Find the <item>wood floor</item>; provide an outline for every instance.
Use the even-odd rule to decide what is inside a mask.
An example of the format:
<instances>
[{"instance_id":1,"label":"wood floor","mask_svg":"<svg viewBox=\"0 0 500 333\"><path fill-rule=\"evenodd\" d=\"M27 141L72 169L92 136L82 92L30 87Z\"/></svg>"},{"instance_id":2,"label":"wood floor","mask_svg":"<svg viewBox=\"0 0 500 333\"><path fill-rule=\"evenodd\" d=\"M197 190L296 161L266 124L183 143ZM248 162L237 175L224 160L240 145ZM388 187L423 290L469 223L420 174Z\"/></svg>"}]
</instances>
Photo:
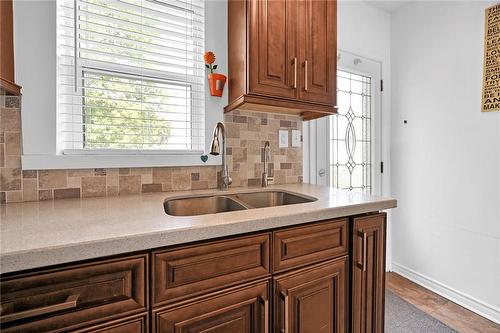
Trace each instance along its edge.
<instances>
[{"instance_id":1,"label":"wood floor","mask_svg":"<svg viewBox=\"0 0 500 333\"><path fill-rule=\"evenodd\" d=\"M459 332L500 333L500 326L468 310L429 290L422 287L395 273L387 273L386 287L397 295L433 317L439 320Z\"/></svg>"}]
</instances>

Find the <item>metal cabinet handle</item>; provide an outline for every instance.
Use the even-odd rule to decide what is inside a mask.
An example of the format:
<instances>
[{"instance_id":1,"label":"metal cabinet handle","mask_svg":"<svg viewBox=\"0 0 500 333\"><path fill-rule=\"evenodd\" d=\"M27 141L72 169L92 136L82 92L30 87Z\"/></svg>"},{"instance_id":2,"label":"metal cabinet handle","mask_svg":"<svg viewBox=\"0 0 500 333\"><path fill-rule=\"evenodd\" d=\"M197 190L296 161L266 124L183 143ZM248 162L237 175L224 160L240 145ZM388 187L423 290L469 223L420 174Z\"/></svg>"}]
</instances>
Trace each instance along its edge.
<instances>
[{"instance_id":1,"label":"metal cabinet handle","mask_svg":"<svg viewBox=\"0 0 500 333\"><path fill-rule=\"evenodd\" d=\"M307 91L308 89L308 62L306 59L304 63L305 75L305 79L304 90Z\"/></svg>"},{"instance_id":2,"label":"metal cabinet handle","mask_svg":"<svg viewBox=\"0 0 500 333\"><path fill-rule=\"evenodd\" d=\"M293 59L294 65L294 79L293 88L296 89L297 89L297 57L294 57L294 61Z\"/></svg>"},{"instance_id":3,"label":"metal cabinet handle","mask_svg":"<svg viewBox=\"0 0 500 333\"><path fill-rule=\"evenodd\" d=\"M0 316L0 322L5 323L17 320L30 318L36 316L49 314L58 311L70 309L75 308L80 295L76 294L77 295L72 295L68 296L64 302L46 306L9 314Z\"/></svg>"},{"instance_id":4,"label":"metal cabinet handle","mask_svg":"<svg viewBox=\"0 0 500 333\"><path fill-rule=\"evenodd\" d=\"M362 255L361 262L357 262L357 266L361 268L363 272L366 271L367 261L367 234L366 232L358 231L357 236L362 238Z\"/></svg>"},{"instance_id":5,"label":"metal cabinet handle","mask_svg":"<svg viewBox=\"0 0 500 333\"><path fill-rule=\"evenodd\" d=\"M264 319L265 317L264 331L265 333L269 333L269 302L268 300L263 298L264 297L260 297L264 304Z\"/></svg>"},{"instance_id":6,"label":"metal cabinet handle","mask_svg":"<svg viewBox=\"0 0 500 333\"><path fill-rule=\"evenodd\" d=\"M280 332L283 333L288 333L290 332L290 328L288 322L288 295L287 295L283 292L281 292L281 297L282 295L285 299L285 315L283 319L285 326L285 328L280 329Z\"/></svg>"}]
</instances>

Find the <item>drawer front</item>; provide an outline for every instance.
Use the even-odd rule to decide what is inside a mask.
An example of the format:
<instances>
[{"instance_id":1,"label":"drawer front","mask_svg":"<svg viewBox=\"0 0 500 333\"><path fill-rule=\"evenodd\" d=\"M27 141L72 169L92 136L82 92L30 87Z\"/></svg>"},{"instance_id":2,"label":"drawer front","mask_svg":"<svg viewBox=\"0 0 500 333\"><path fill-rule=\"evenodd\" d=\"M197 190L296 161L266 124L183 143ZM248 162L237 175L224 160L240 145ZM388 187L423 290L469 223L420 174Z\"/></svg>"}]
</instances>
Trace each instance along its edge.
<instances>
[{"instance_id":1,"label":"drawer front","mask_svg":"<svg viewBox=\"0 0 500 333\"><path fill-rule=\"evenodd\" d=\"M73 332L76 333L137 333L147 333L149 329L148 326L148 312L138 316L134 316L128 317L122 319L110 321L102 324L89 327L79 330Z\"/></svg>"},{"instance_id":2,"label":"drawer front","mask_svg":"<svg viewBox=\"0 0 500 333\"><path fill-rule=\"evenodd\" d=\"M337 220L327 221L273 232L274 248L274 254L273 271L278 272L333 258L344 255L348 253L348 220L346 218Z\"/></svg>"},{"instance_id":3,"label":"drawer front","mask_svg":"<svg viewBox=\"0 0 500 333\"><path fill-rule=\"evenodd\" d=\"M214 242L169 250L153 252L153 305L169 303L185 298L261 277L270 275L269 262L269 253L270 233Z\"/></svg>"},{"instance_id":4,"label":"drawer front","mask_svg":"<svg viewBox=\"0 0 500 333\"><path fill-rule=\"evenodd\" d=\"M253 282L243 287L225 289L194 300L190 302L153 310L152 321L152 332L157 333L201 332L212 333L270 333L270 310L269 295L270 285L269 281Z\"/></svg>"},{"instance_id":5,"label":"drawer front","mask_svg":"<svg viewBox=\"0 0 500 333\"><path fill-rule=\"evenodd\" d=\"M103 260L90 263L14 276L1 279L1 304L2 310L0 318L2 332L57 332L62 330L74 329L140 312L146 311L148 307L148 293L147 282L148 258L146 254L115 259Z\"/></svg>"}]
</instances>

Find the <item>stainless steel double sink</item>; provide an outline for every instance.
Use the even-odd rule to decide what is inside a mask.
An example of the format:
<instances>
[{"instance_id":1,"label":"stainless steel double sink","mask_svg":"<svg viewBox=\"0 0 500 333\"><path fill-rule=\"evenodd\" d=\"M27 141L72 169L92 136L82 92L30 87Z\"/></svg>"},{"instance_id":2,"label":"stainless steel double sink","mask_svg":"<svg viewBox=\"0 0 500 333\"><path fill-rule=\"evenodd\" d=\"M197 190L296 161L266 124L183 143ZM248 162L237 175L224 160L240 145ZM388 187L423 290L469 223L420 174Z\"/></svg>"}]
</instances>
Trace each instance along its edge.
<instances>
[{"instance_id":1,"label":"stainless steel double sink","mask_svg":"<svg viewBox=\"0 0 500 333\"><path fill-rule=\"evenodd\" d=\"M177 197L169 199L164 202L164 210L168 215L177 216L191 216L236 211L252 209L313 202L318 199L292 192L279 190L267 190L265 191L225 194L211 194L199 196L187 196Z\"/></svg>"}]
</instances>

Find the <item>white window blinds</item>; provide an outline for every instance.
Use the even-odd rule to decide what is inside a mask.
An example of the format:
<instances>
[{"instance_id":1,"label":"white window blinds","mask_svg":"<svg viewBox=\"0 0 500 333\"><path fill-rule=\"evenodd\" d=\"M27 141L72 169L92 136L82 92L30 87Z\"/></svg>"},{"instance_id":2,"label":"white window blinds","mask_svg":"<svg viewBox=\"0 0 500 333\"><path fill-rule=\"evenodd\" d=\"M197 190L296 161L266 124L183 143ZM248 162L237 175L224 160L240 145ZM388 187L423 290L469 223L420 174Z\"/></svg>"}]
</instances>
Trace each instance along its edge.
<instances>
[{"instance_id":1,"label":"white window blinds","mask_svg":"<svg viewBox=\"0 0 500 333\"><path fill-rule=\"evenodd\" d=\"M204 42L204 0L58 0L57 49L58 124L59 142L65 152L86 150L111 152L127 150L162 151L166 150L183 151L202 151L204 147L204 83L205 79L203 58Z\"/></svg>"}]
</instances>

